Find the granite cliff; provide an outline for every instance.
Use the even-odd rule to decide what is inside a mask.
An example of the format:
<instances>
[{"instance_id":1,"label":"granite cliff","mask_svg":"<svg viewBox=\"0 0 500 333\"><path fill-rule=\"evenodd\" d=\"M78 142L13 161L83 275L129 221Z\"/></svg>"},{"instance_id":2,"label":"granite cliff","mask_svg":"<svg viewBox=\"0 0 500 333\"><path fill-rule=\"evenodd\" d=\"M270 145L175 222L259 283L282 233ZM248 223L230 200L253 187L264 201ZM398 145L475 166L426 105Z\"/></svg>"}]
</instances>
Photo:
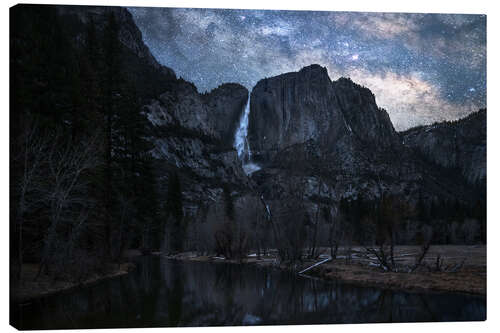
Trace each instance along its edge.
<instances>
[{"instance_id":1,"label":"granite cliff","mask_svg":"<svg viewBox=\"0 0 500 333\"><path fill-rule=\"evenodd\" d=\"M386 111L377 106L375 97L371 91L344 77L332 82L326 69L319 65L310 65L298 71L260 80L251 91L236 83L226 83L209 92L200 93L194 84L176 76L175 71L158 63L142 40L142 34L125 8L108 7L57 6L61 21L67 26L74 44L81 48L85 47L85 31L90 23L95 24L97 34L104 34L106 18L112 13L118 26L121 50L128 75L137 83L142 112L150 122L148 139L155 145L151 152L155 162L160 191L165 191L172 171L179 173L186 213L196 217L212 205L223 201L223 188L229 186L232 195L239 205L262 199L271 205L300 194L311 214L320 203L329 203L334 211L340 200L362 197L372 200L379 198L385 193L395 194L414 203L422 198L429 202L439 198L462 201L467 201L469 184L485 184L486 173L485 140L486 119L484 111L454 123L446 123L412 129L402 133L396 132ZM262 168L247 176L233 146L235 132L249 96L250 104L248 131L248 143L252 153L252 160ZM460 174L449 171L460 169Z\"/></svg>"},{"instance_id":2,"label":"granite cliff","mask_svg":"<svg viewBox=\"0 0 500 333\"><path fill-rule=\"evenodd\" d=\"M454 169L458 169L464 178L472 185L486 186L486 108L457 121L437 123L433 125L418 127L399 133L405 145L413 149L431 162L445 168Z\"/></svg>"},{"instance_id":3,"label":"granite cliff","mask_svg":"<svg viewBox=\"0 0 500 333\"><path fill-rule=\"evenodd\" d=\"M311 65L296 72L288 73L259 81L252 91L251 98L250 126L249 137L250 145L257 161L269 162L276 153L292 145L305 142L310 140L327 152L335 151L340 141L350 145L356 142L380 150L400 144L398 138L387 113L376 105L374 95L367 89L356 84L349 79L343 78L333 82L329 78L326 68L316 65Z\"/></svg>"},{"instance_id":4,"label":"granite cliff","mask_svg":"<svg viewBox=\"0 0 500 333\"><path fill-rule=\"evenodd\" d=\"M412 147L421 141L417 134L425 129L400 134L396 132L386 111L378 107L371 91L344 77L332 82L329 78L326 69L318 65L312 65L295 72L260 80L251 93L251 104L249 142L254 158L263 168L252 176L267 199L277 202L298 192L313 206L320 201L338 203L342 198L351 199L361 197L372 200L380 197L384 194L395 194L414 203L421 199L431 203L435 200L468 201L465 179L448 170L455 165L441 163L439 168ZM459 137L468 137L460 142L464 161L476 160L486 154L481 142L481 129L486 127L484 119L475 121L461 121ZM430 156L442 156L447 159L456 158L442 147L432 146L433 152ZM443 140L454 140L455 129L449 133L443 133ZM474 176L481 172L473 171Z\"/></svg>"}]
</instances>

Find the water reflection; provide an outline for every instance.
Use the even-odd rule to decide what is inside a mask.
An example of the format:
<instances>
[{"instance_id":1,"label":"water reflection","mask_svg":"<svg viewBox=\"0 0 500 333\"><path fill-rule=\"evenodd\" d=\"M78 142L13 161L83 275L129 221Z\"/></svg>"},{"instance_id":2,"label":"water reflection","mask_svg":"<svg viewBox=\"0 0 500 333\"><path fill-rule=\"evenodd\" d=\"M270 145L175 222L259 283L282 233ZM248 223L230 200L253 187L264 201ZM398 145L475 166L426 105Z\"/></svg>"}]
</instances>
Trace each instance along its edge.
<instances>
[{"instance_id":1,"label":"water reflection","mask_svg":"<svg viewBox=\"0 0 500 333\"><path fill-rule=\"evenodd\" d=\"M486 298L454 294L420 294L397 292L372 288L364 288L338 283L330 283L301 277L277 270L235 265L179 262L152 257L144 257L136 271L128 276L103 282L92 287L66 294L48 298L20 307L15 307L13 314L20 323L19 327L27 329L42 328L98 328L121 327L237 325L280 324L300 324L430 321L483 320L486 316Z\"/></svg>"}]
</instances>

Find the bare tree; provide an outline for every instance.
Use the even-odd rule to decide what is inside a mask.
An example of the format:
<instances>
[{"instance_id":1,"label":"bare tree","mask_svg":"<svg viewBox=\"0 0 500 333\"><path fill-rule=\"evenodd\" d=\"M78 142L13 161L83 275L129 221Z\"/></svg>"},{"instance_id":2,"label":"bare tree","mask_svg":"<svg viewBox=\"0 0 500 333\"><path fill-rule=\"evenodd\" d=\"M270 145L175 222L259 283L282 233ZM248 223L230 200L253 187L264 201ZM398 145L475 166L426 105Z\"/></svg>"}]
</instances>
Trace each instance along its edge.
<instances>
[{"instance_id":1,"label":"bare tree","mask_svg":"<svg viewBox=\"0 0 500 333\"><path fill-rule=\"evenodd\" d=\"M463 223L462 227L464 238L465 245L466 244L474 244L478 241L480 234L480 225L478 221L476 219L466 218Z\"/></svg>"},{"instance_id":2,"label":"bare tree","mask_svg":"<svg viewBox=\"0 0 500 333\"><path fill-rule=\"evenodd\" d=\"M236 211L235 209L236 220L240 229L246 237L247 241L247 247L256 251L257 258L260 259L261 251L265 237L263 230L263 221L262 216L265 209L257 196L243 196L236 201Z\"/></svg>"},{"instance_id":3,"label":"bare tree","mask_svg":"<svg viewBox=\"0 0 500 333\"><path fill-rule=\"evenodd\" d=\"M330 249L330 255L332 259L336 259L338 251L340 244L344 237L344 230L341 225L341 221L342 217L339 213L335 214L332 214L329 209L325 207L324 212L325 220L329 221L328 241Z\"/></svg>"},{"instance_id":4,"label":"bare tree","mask_svg":"<svg viewBox=\"0 0 500 333\"><path fill-rule=\"evenodd\" d=\"M13 155L13 160L22 166L22 171L20 175L12 184L14 187L14 192L18 197L18 201L16 209L16 216L18 232L18 272L19 282L22 275L23 253L23 232L25 216L33 211L42 201L39 195L36 193L39 188L39 183L43 174L43 170L42 166L49 142L45 136L42 136L36 123L30 122L24 127L24 131L19 139L22 143L22 147L21 151Z\"/></svg>"},{"instance_id":5,"label":"bare tree","mask_svg":"<svg viewBox=\"0 0 500 333\"><path fill-rule=\"evenodd\" d=\"M377 260L380 267L387 271L397 271L398 269L396 264L394 251L396 230L398 225L408 212L408 205L401 199L395 196L390 196L382 195L379 208L379 212L376 227L376 243L379 245L375 247L366 247L367 253L374 256Z\"/></svg>"},{"instance_id":6,"label":"bare tree","mask_svg":"<svg viewBox=\"0 0 500 333\"><path fill-rule=\"evenodd\" d=\"M321 206L319 202L316 205L315 220L314 218L313 228L312 243L309 255L309 258L317 258L317 251L316 247L317 243L318 231L320 219L320 212ZM321 195L322 181L321 177L318 177L317 194L317 200L319 201Z\"/></svg>"},{"instance_id":7,"label":"bare tree","mask_svg":"<svg viewBox=\"0 0 500 333\"><path fill-rule=\"evenodd\" d=\"M432 239L432 235L433 231L431 226L425 225L421 225L417 233L416 242L421 246L420 251L415 258L415 262L413 266L409 268L408 272L413 272L417 270L422 264L430 248L430 244Z\"/></svg>"},{"instance_id":8,"label":"bare tree","mask_svg":"<svg viewBox=\"0 0 500 333\"><path fill-rule=\"evenodd\" d=\"M54 255L61 250L61 246L57 246L58 228L66 229L69 235L67 244L63 244L62 249L67 250L73 248L78 234L86 222L94 203L89 199L88 190L90 180L86 177L86 173L98 165L98 153L99 149L98 140L99 136L95 135L76 144L65 140L59 133L54 133L51 144L45 157L45 161L47 168L47 180L39 184L40 190L49 209L49 225L44 240L41 261L37 277L42 273Z\"/></svg>"},{"instance_id":9,"label":"bare tree","mask_svg":"<svg viewBox=\"0 0 500 333\"><path fill-rule=\"evenodd\" d=\"M293 196L282 198L274 208L274 212L272 222L275 238L275 243L281 262L286 262L291 265L295 264L298 261L302 261L302 257L307 238L305 225L310 224L310 219L302 195L300 184L294 184Z\"/></svg>"}]
</instances>

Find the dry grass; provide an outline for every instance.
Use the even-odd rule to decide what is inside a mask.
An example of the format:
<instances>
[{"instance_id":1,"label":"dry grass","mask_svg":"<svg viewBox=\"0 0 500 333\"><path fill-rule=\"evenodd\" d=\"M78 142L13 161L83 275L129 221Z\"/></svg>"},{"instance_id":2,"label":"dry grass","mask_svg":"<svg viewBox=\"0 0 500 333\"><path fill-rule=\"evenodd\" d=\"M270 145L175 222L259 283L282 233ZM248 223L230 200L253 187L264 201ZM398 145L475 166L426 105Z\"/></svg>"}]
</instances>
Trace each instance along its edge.
<instances>
[{"instance_id":1,"label":"dry grass","mask_svg":"<svg viewBox=\"0 0 500 333\"><path fill-rule=\"evenodd\" d=\"M486 271L477 267L465 267L461 270L455 273L445 272L425 272L421 271L413 273L406 273L384 272L378 269L370 267L357 263L348 265L343 262L336 261L324 264L312 270L311 274L329 280L340 280L353 283L370 286L376 286L393 289L420 291L426 291L430 290L435 291L460 292L486 295Z\"/></svg>"},{"instance_id":2,"label":"dry grass","mask_svg":"<svg viewBox=\"0 0 500 333\"><path fill-rule=\"evenodd\" d=\"M427 291L458 292L486 295L486 246L437 245L431 246L424 261L425 266L413 273L393 272L385 272L375 266L376 261L366 255L364 248L358 247L353 247L353 257L350 264L346 264L344 247L339 249L338 259L325 263L310 270L307 274L327 280L341 280L345 282L369 286L374 286L393 289L416 291ZM306 260L292 267L284 264L279 264L275 254L258 259L254 256L247 257L242 262L262 266L278 266L283 269L299 271L328 256L329 250L324 248L319 260ZM396 246L395 251L396 262L401 265L412 265L420 249L418 246ZM190 251L167 258L182 260L239 263L238 261L211 256L198 256ZM431 272L426 267L433 267L439 256L443 268L451 267L464 262L463 266L456 272Z\"/></svg>"},{"instance_id":3,"label":"dry grass","mask_svg":"<svg viewBox=\"0 0 500 333\"><path fill-rule=\"evenodd\" d=\"M486 246L437 245L431 246L423 262L423 266L415 272L411 273L393 272L386 272L375 266L376 261L365 255L364 249L357 247L353 248L353 260L349 265L344 261L345 249L340 249L340 259L328 262L315 268L307 273L328 280L340 280L357 284L404 290L425 291L459 292L486 295ZM419 246L395 246L395 262L402 266L414 264L416 258L420 250ZM433 271L438 257L442 268L451 268L463 263L462 267L457 272Z\"/></svg>"}]
</instances>

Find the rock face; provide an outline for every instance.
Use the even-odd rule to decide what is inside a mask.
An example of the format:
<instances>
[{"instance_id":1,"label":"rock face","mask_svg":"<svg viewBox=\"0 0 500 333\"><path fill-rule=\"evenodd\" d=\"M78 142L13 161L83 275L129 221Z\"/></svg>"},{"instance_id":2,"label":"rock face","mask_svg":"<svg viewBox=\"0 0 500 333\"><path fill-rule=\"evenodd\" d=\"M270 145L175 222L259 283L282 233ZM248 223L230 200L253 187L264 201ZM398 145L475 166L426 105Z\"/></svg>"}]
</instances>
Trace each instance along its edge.
<instances>
[{"instance_id":1,"label":"rock face","mask_svg":"<svg viewBox=\"0 0 500 333\"><path fill-rule=\"evenodd\" d=\"M195 86L189 82L180 79L175 82L174 89L170 89L162 94L157 98L152 100L147 109L155 111L147 115L153 123L157 123L160 119L164 120L164 125L171 127L179 126L187 130L198 133L202 136L208 136L221 141L227 146L231 146L236 126L240 115L247 99L248 92L246 88L238 84L226 84L206 94L199 94Z\"/></svg>"},{"instance_id":2,"label":"rock face","mask_svg":"<svg viewBox=\"0 0 500 333\"><path fill-rule=\"evenodd\" d=\"M111 16L113 16L118 32L118 37L121 43L120 48L121 58L123 63L121 65L127 68L127 74L132 81L137 83L138 90L137 92L144 100L155 97L164 92L173 88L172 86L177 80L175 72L171 69L158 63L142 40L142 34L136 25L131 15L126 8L116 7L86 6L59 6L53 6L58 13L61 26L69 30L75 44L80 48L85 48L87 30L91 24L94 26L96 34L100 35L104 35Z\"/></svg>"},{"instance_id":3,"label":"rock face","mask_svg":"<svg viewBox=\"0 0 500 333\"><path fill-rule=\"evenodd\" d=\"M217 134L223 142L231 146L233 145L234 137L239 120L248 98L249 93L247 89L239 84L233 83L228 83L222 85L206 94L202 96L203 100L210 111L209 117L213 124Z\"/></svg>"},{"instance_id":4,"label":"rock face","mask_svg":"<svg viewBox=\"0 0 500 333\"><path fill-rule=\"evenodd\" d=\"M389 146L399 144L399 140L388 115L385 111L377 107L374 96L369 90L354 83L349 79L342 78L334 82L330 80L326 68L316 65L312 65L302 69L298 72L288 73L259 81L252 91L249 136L250 146L255 155L256 160L264 163L269 161L280 151L295 144L311 141L317 143L322 150L333 151L337 149L336 145L342 141L350 142L355 141L372 146L376 149L384 149Z\"/></svg>"},{"instance_id":5,"label":"rock face","mask_svg":"<svg viewBox=\"0 0 500 333\"><path fill-rule=\"evenodd\" d=\"M302 69L300 72L285 74L259 81L253 90L251 96L249 138L251 151L257 156L261 155L263 159L268 159L277 152L295 144L312 140L325 146L336 141L341 137L348 134L348 129L341 111L329 78L326 69L317 65L313 65Z\"/></svg>"},{"instance_id":6,"label":"rock face","mask_svg":"<svg viewBox=\"0 0 500 333\"><path fill-rule=\"evenodd\" d=\"M249 138L255 161L264 167L252 176L266 200L277 204L297 192L310 205L311 215L317 202L331 202L334 206L343 198L356 198L375 199L386 193L394 194L414 203L421 199L431 202L438 199L468 201L468 186L465 180L474 181L485 179L485 117L480 114L460 121L453 125L438 125L439 131L433 132L426 127L399 134L395 130L386 111L378 107L371 91L345 78L330 82L326 69L317 65L312 65L297 72L285 74L259 81L251 93L250 131ZM457 166L462 168L464 178L449 170Z\"/></svg>"},{"instance_id":7,"label":"rock face","mask_svg":"<svg viewBox=\"0 0 500 333\"><path fill-rule=\"evenodd\" d=\"M240 85L229 85L223 88L219 88L206 95L199 94L191 84L179 81L180 89L166 92L143 107L143 111L151 122L153 134L151 138L155 145L153 154L159 161L158 165L164 170L173 169L180 170L184 176L183 181L185 188L185 198L193 204L198 203L206 203L216 199L213 194L222 193L221 184L230 184L235 188L244 189L247 184L248 180L242 169L241 162L238 158L236 150L232 149L231 131L236 125L247 97L248 91ZM229 103L221 104L225 99L232 99Z\"/></svg>"},{"instance_id":8,"label":"rock face","mask_svg":"<svg viewBox=\"0 0 500 333\"><path fill-rule=\"evenodd\" d=\"M391 146L399 145L400 143L389 116L387 112L377 106L373 93L368 89L357 84L346 78L340 78L338 81L331 82L341 110L350 129L358 139L365 145L370 145L376 148L380 148L384 149Z\"/></svg>"},{"instance_id":9,"label":"rock face","mask_svg":"<svg viewBox=\"0 0 500 333\"><path fill-rule=\"evenodd\" d=\"M455 169L459 169L464 178L472 185L481 185L485 186L486 182L486 110L484 109L476 113L472 114L465 118L452 122L445 122L432 125L419 127L400 133L402 139L405 145L415 150L425 158L434 163L445 168Z\"/></svg>"},{"instance_id":10,"label":"rock face","mask_svg":"<svg viewBox=\"0 0 500 333\"><path fill-rule=\"evenodd\" d=\"M156 70L175 77L175 72L169 68L159 64L152 55L149 49L142 41L142 34L134 22L132 16L128 10L124 8L118 7L90 6L66 6L55 6L61 16L69 20L75 20L72 22L81 22L81 26L88 25L92 20L95 25L98 32L104 31L107 17L112 14L114 16L118 29L118 36L120 41L126 49L140 59L143 59L146 64ZM75 37L75 39L83 42L85 40L79 32Z\"/></svg>"},{"instance_id":11,"label":"rock face","mask_svg":"<svg viewBox=\"0 0 500 333\"><path fill-rule=\"evenodd\" d=\"M137 93L143 105L142 112L149 121L150 132L148 139L155 145L151 152L155 160L155 170L159 183L160 195L165 195L171 172L175 171L180 178L185 214L193 217L215 202L220 205L224 186L229 187L235 196L242 198L250 192L249 181L233 147L234 133L248 98L249 91L244 87L235 83L224 84L207 93L200 94L194 84L177 77L173 70L158 63L142 40L142 35L127 9L118 7L72 6L54 6L62 25L71 30L70 36L77 48L85 48L87 30L92 24L97 34L104 34L112 16L116 24L120 46L120 57L132 82L136 82L139 89Z\"/></svg>"}]
</instances>

